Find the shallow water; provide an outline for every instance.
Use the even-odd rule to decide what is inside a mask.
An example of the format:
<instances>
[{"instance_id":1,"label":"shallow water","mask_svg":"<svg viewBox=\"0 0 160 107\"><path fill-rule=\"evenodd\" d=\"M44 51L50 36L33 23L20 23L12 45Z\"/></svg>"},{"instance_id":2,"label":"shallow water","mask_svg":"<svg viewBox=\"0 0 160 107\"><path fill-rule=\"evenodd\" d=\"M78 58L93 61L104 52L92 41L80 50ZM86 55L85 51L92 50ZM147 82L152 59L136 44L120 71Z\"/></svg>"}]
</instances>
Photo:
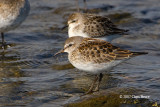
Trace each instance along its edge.
<instances>
[{"instance_id":1,"label":"shallow water","mask_svg":"<svg viewBox=\"0 0 160 107\"><path fill-rule=\"evenodd\" d=\"M0 106L40 106L44 107L55 106L62 106L79 98L79 95L87 90L94 76L77 70L68 63L66 56L66 54L54 57L54 54L63 47L63 43L67 37L67 32L59 29L64 26L67 18L69 14L76 11L75 2L74 0L30 0L31 6L31 11L29 16L23 24L15 30L5 34L5 40L12 45L12 46L4 51L0 50ZM159 0L113 0L98 0L88 0L87 5L90 12L110 17L119 27L131 30L129 34L113 40L112 43L125 49L128 49L136 51L145 51L150 53L148 55L140 56L131 59L119 65L112 70L111 73L106 74L102 83L101 90L109 90L123 88L127 89L132 88L136 90L137 95L143 95L150 96L149 100L155 102L159 102L160 96L160 41L160 17L159 13L160 9L160 4ZM80 0L80 7L83 8L83 4Z\"/></svg>"}]
</instances>

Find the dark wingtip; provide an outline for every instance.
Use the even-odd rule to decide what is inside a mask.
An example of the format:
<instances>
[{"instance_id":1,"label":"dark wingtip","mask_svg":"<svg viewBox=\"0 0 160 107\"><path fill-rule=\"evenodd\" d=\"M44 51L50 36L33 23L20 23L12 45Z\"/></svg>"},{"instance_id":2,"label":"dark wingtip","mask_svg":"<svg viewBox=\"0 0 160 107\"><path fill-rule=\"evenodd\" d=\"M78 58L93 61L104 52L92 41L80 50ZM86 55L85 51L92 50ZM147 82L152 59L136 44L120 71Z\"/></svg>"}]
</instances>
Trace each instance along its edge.
<instances>
[{"instance_id":1,"label":"dark wingtip","mask_svg":"<svg viewBox=\"0 0 160 107\"><path fill-rule=\"evenodd\" d=\"M123 29L115 28L114 31L114 33L121 34L126 34L126 32L130 31L127 29Z\"/></svg>"},{"instance_id":2,"label":"dark wingtip","mask_svg":"<svg viewBox=\"0 0 160 107\"><path fill-rule=\"evenodd\" d=\"M135 54L136 56L139 55L144 55L149 53L147 52L132 52L134 56Z\"/></svg>"},{"instance_id":3,"label":"dark wingtip","mask_svg":"<svg viewBox=\"0 0 160 107\"><path fill-rule=\"evenodd\" d=\"M130 30L124 30L124 32L128 32Z\"/></svg>"}]
</instances>

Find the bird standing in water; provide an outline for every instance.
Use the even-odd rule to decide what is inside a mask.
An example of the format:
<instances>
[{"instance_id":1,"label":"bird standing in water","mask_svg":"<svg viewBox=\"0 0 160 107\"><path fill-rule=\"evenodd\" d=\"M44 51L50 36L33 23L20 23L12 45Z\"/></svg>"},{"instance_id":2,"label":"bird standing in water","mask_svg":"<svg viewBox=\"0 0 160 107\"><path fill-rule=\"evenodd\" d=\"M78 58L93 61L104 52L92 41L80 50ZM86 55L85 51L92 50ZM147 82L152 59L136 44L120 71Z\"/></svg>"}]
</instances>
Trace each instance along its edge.
<instances>
[{"instance_id":1,"label":"bird standing in water","mask_svg":"<svg viewBox=\"0 0 160 107\"><path fill-rule=\"evenodd\" d=\"M56 55L60 53L67 52L68 54L68 58L72 65L79 69L80 70L84 71L97 75L95 78L95 79L90 87L90 88L86 94L93 92L93 91L98 91L99 89L100 83L103 77L103 72L106 72L110 70L115 66L126 60L135 56L146 54L148 53L144 52L134 52L127 50L120 49L119 47L114 46L108 42L107 42L103 40L91 38L86 38L79 36L75 36L67 39L62 50L55 54ZM94 86L97 81L98 81L98 83L95 89L96 90L92 90L94 89Z\"/></svg>"},{"instance_id":2,"label":"bird standing in water","mask_svg":"<svg viewBox=\"0 0 160 107\"><path fill-rule=\"evenodd\" d=\"M105 40L109 42L113 40L111 39L117 38L119 34L123 34L129 30L127 30L121 29L116 26L116 25L112 23L110 19L106 17L93 14L91 14L76 12L78 13L74 13L69 16L68 21L68 33L69 37L77 36L77 35L79 36L91 38L97 38Z\"/></svg>"},{"instance_id":3,"label":"bird standing in water","mask_svg":"<svg viewBox=\"0 0 160 107\"><path fill-rule=\"evenodd\" d=\"M7 45L4 39L4 33L14 29L16 28L25 20L29 13L30 9L30 5L28 0L0 0L0 30L2 42L1 45L4 50Z\"/></svg>"}]
</instances>

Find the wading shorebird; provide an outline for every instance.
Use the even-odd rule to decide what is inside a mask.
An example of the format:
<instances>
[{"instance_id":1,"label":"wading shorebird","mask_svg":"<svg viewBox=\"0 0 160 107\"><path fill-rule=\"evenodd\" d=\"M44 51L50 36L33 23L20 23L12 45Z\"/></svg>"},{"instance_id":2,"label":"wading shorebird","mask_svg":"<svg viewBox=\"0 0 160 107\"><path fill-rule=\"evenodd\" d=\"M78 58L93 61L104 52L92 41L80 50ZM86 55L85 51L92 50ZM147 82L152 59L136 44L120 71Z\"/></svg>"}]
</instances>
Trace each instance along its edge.
<instances>
[{"instance_id":1,"label":"wading shorebird","mask_svg":"<svg viewBox=\"0 0 160 107\"><path fill-rule=\"evenodd\" d=\"M144 52L134 52L127 50L120 49L119 47L114 46L108 42L107 42L103 40L91 38L86 38L79 36L75 36L67 39L62 50L55 54L56 55L60 53L67 52L68 54L68 58L70 62L72 65L80 70L95 74L97 75L90 88L86 94L90 93L94 91L97 91L99 90L99 86L103 76L102 72L106 72L110 70L115 66L126 60L135 56L146 54L148 53ZM94 89L94 86L97 81L98 81L98 83L95 89L96 90L92 90Z\"/></svg>"},{"instance_id":2,"label":"wading shorebird","mask_svg":"<svg viewBox=\"0 0 160 107\"><path fill-rule=\"evenodd\" d=\"M115 24L113 24L109 18L105 17L92 14L82 13L74 13L70 15L68 19L68 33L69 37L72 37L78 35L84 37L93 38L97 38L108 41L109 42L113 40L113 39L119 37L115 34L123 34L129 30L126 30L118 28Z\"/></svg>"},{"instance_id":3,"label":"wading shorebird","mask_svg":"<svg viewBox=\"0 0 160 107\"><path fill-rule=\"evenodd\" d=\"M29 13L30 9L30 5L28 0L0 0L0 30L2 41L2 48L4 49L7 44L6 43L4 39L4 33L11 30L15 29L17 27L25 20Z\"/></svg>"}]
</instances>

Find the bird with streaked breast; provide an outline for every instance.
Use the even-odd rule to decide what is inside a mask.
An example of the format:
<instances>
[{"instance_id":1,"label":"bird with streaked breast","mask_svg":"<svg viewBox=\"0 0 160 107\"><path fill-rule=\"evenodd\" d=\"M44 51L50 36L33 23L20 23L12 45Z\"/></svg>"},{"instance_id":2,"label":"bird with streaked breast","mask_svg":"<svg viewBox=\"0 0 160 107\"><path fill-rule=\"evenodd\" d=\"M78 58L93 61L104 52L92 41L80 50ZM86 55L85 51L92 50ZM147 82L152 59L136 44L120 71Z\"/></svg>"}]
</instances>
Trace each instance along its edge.
<instances>
[{"instance_id":1,"label":"bird with streaked breast","mask_svg":"<svg viewBox=\"0 0 160 107\"><path fill-rule=\"evenodd\" d=\"M55 54L56 55L60 53L67 52L68 54L68 58L72 65L78 69L84 71L97 75L95 79L90 88L86 94L90 93L94 91L98 91L99 90L99 86L103 76L103 74L101 73L109 71L115 66L126 60L135 56L144 55L142 54L147 54L147 52L134 52L127 50L122 49L116 46L114 46L110 43L103 40L91 38L86 38L79 36L75 36L67 39L62 50ZM95 89L96 90L93 90L94 86L97 81L98 81L98 83Z\"/></svg>"},{"instance_id":2,"label":"bird with streaked breast","mask_svg":"<svg viewBox=\"0 0 160 107\"><path fill-rule=\"evenodd\" d=\"M125 34L125 32L129 31L127 30L121 29L119 28L114 24L112 22L108 17L101 16L93 14L84 13L76 12L78 13L74 13L69 16L68 21L68 33L69 37L77 36L77 35L79 36L91 38L96 38L104 40L110 42L114 39L118 37L119 37L119 35Z\"/></svg>"}]
</instances>

